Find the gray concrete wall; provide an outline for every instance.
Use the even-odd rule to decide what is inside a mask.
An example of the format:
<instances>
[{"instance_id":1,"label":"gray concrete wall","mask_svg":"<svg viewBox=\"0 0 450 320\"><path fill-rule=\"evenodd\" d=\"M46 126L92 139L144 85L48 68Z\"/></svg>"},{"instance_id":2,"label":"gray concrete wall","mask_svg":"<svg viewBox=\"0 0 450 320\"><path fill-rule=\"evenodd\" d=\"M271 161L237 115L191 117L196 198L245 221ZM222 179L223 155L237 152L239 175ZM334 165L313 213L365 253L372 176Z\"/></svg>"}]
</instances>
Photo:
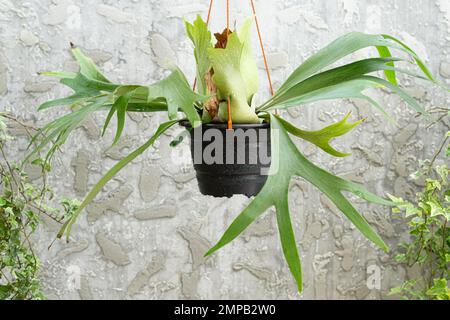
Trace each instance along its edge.
<instances>
[{"instance_id":1,"label":"gray concrete wall","mask_svg":"<svg viewBox=\"0 0 450 320\"><path fill-rule=\"evenodd\" d=\"M42 263L41 275L48 298L82 299L229 298L297 299L301 298L366 299L385 298L387 290L415 272L394 264L392 255L384 254L363 238L333 205L313 187L300 180L293 181L290 196L290 205L303 264L304 293L298 294L281 252L273 212L268 212L241 237L206 260L202 256L249 200L243 197L224 199L201 196L198 191L186 144L176 151L169 148L168 142L181 130L177 128L165 135L147 152L136 160L113 181L80 218L69 244L57 242L49 252L46 248L59 228L45 219L36 241ZM40 125L68 110L63 108L37 113L36 108L40 102L68 93L53 80L37 77L39 71L77 68L68 49L70 40L85 50L114 81L149 84L163 77L166 58L175 59L191 80L194 76L194 60L190 43L184 34L182 18L193 19L197 13L206 14L208 1L83 0L0 0L0 108ZM450 72L450 2L446 0L409 0L258 1L257 5L275 88L309 55L338 36L352 30L392 34L406 41L425 59L432 71L449 84ZM352 151L353 155L345 159L335 159L305 143L299 143L300 149L316 163L334 172L363 183L371 190L380 194L411 195L415 186L408 181L408 174L415 169L417 159L431 156L448 125L441 123L430 131L397 96L384 91L372 92L398 120L398 126L389 123L364 102L338 101L314 104L285 112L285 116L304 128L320 128L353 111L352 119L368 117L354 132L334 142L339 149ZM129 114L125 135L117 147L107 151L114 129L113 125L104 139L99 138L99 127L106 116L99 114L88 120L68 141L54 165L50 182L60 196L82 198L107 168L149 136L165 115ZM392 247L404 236L404 224L391 216L387 207L367 205L356 199L356 205ZM427 83L401 78L406 89L428 108L448 105L449 97ZM225 1L215 1L212 28L220 31L225 25L224 11ZM240 21L251 13L246 1L232 1L233 19ZM261 100L267 94L267 85L255 35L254 44L260 67ZM19 137L13 151L19 153L25 148L25 137ZM354 57L366 57L370 51L363 51ZM379 273L380 286L374 281Z\"/></svg>"}]
</instances>

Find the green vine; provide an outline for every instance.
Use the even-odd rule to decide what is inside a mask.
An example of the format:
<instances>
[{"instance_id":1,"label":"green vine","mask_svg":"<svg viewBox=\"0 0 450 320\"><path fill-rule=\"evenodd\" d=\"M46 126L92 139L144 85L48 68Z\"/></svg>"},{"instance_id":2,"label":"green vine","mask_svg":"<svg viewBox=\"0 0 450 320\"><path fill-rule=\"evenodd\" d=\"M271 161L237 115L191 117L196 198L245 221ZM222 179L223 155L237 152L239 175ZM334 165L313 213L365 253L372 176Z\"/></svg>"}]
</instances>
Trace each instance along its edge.
<instances>
[{"instance_id":1,"label":"green vine","mask_svg":"<svg viewBox=\"0 0 450 320\"><path fill-rule=\"evenodd\" d=\"M409 202L397 197L390 196L396 204L393 213L402 213L406 216L410 241L400 244L401 252L395 258L397 262L402 264L409 268L416 266L420 271L420 277L409 279L391 290L390 294L399 296L403 299L417 299L450 300L450 271L449 267L450 261L450 182L449 178L450 170L446 164L440 165L435 165L436 160L443 150L447 160L450 156L450 132L446 133L444 140L431 160L420 161L420 169L411 175L412 180L423 179L425 184L422 190L417 194L414 202Z\"/></svg>"},{"instance_id":2,"label":"green vine","mask_svg":"<svg viewBox=\"0 0 450 320\"><path fill-rule=\"evenodd\" d=\"M27 131L28 135L35 129L7 114L0 114L0 242L0 300L17 300L44 299L38 275L40 265L39 260L33 248L32 236L39 226L41 215L45 215L60 223L71 216L72 212L77 209L78 205L76 201L65 199L60 200L62 210L51 208L48 204L53 197L53 193L46 183L47 174L50 170L49 164L40 158L35 159L32 164L41 168L42 178L38 183L31 183L25 171L8 157L7 147L15 139L7 134L6 121L13 121Z\"/></svg>"}]
</instances>

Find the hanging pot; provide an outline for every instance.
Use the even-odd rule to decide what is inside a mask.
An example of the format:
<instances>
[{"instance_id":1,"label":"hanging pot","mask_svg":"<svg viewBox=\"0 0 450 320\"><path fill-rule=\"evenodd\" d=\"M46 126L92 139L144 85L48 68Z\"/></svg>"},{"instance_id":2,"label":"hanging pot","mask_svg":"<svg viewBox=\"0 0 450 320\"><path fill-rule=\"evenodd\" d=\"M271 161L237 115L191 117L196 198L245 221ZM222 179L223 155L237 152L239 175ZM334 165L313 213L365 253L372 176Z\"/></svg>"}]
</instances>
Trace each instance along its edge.
<instances>
[{"instance_id":1,"label":"hanging pot","mask_svg":"<svg viewBox=\"0 0 450 320\"><path fill-rule=\"evenodd\" d=\"M256 195L262 188L266 181L270 165L271 148L270 133L270 124L266 123L258 124L233 124L233 130L227 130L227 125L222 123L213 123L203 124L193 129L188 121L184 121L179 124L189 130L191 153L199 188L202 194L218 197L230 197L236 194L243 194L249 197Z\"/></svg>"}]
</instances>

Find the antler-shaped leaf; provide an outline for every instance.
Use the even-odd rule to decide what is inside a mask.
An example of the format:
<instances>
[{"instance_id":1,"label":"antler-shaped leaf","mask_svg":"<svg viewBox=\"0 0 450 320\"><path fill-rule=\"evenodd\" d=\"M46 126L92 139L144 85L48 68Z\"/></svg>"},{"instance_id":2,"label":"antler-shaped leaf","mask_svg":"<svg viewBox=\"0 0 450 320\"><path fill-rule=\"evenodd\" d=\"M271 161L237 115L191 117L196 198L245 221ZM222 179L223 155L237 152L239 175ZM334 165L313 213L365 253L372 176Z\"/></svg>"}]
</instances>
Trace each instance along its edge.
<instances>
[{"instance_id":1,"label":"antler-shaped leaf","mask_svg":"<svg viewBox=\"0 0 450 320\"><path fill-rule=\"evenodd\" d=\"M397 58L371 58L352 63L317 74L300 82L281 92L279 91L268 101L258 108L259 111L266 111L278 108L279 109L317 101L341 98L358 98L367 100L384 114L388 116L385 110L375 101L362 93L369 88L386 87L398 94L411 106L420 113L426 114L426 112L418 102L397 86L386 80L373 76L366 75L375 71L390 70L395 70L421 78L421 76L412 73L408 71L391 67L389 64L394 61L401 61Z\"/></svg>"},{"instance_id":2,"label":"antler-shaped leaf","mask_svg":"<svg viewBox=\"0 0 450 320\"><path fill-rule=\"evenodd\" d=\"M72 52L81 67L78 73L62 72L45 72L40 74L60 78L60 82L73 90L75 93L65 98L52 100L42 104L38 110L42 110L59 105L67 105L76 106L76 111L58 118L47 125L35 136L30 146L40 137L43 137L35 149L31 151L25 161L52 142L52 146L47 154L46 160L49 161L58 147L65 142L70 133L80 125L91 113L101 110L110 110L104 124L102 134L104 134L112 118L116 113L117 119L117 128L113 144L119 141L125 125L125 116L127 111L143 112L168 111L171 119L175 118L179 110L183 111L193 126L198 125L201 121L194 103L203 100L207 97L194 93L180 69L175 69L168 77L149 86L133 85L123 85L111 83L99 70L92 60L83 54L81 50L72 45Z\"/></svg>"},{"instance_id":3,"label":"antler-shaped leaf","mask_svg":"<svg viewBox=\"0 0 450 320\"><path fill-rule=\"evenodd\" d=\"M213 80L217 87L220 100L226 100L230 98L233 123L257 123L260 121L249 104L258 87L258 72L254 58L251 53L249 34L251 20L247 19L244 23L240 31L230 34L227 43L226 48L208 48L208 56L214 71ZM225 107L219 110L219 119L225 122L228 117L228 112Z\"/></svg>"},{"instance_id":4,"label":"antler-shaped leaf","mask_svg":"<svg viewBox=\"0 0 450 320\"><path fill-rule=\"evenodd\" d=\"M355 52L368 47L376 47L379 53L382 58L389 58L392 56L389 48L400 50L413 57L419 67L429 80L435 81L431 73L416 53L399 40L389 35L374 35L357 32L351 32L337 39L314 54L298 67L288 78L278 90L279 94L313 75L339 60ZM385 73L388 79L391 83L396 84L395 77L395 71L390 69L386 69ZM394 65L391 61L390 66Z\"/></svg>"},{"instance_id":5,"label":"antler-shaped leaf","mask_svg":"<svg viewBox=\"0 0 450 320\"><path fill-rule=\"evenodd\" d=\"M336 157L346 157L352 154L347 153L343 153L336 150L328 143L335 138L343 135L347 133L364 121L364 119L359 120L355 122L346 122L351 113L349 112L342 120L324 128L320 130L314 131L310 131L302 130L296 127L287 121L281 118L277 118L282 124L285 129L290 133L298 137L308 141L314 144L320 148L324 151Z\"/></svg>"},{"instance_id":6,"label":"antler-shaped leaf","mask_svg":"<svg viewBox=\"0 0 450 320\"><path fill-rule=\"evenodd\" d=\"M80 68L80 73L86 77L95 80L102 82L110 83L110 82L100 71L91 58L90 58L84 54L83 54L81 50L73 44L71 42L72 53L77 61L78 61Z\"/></svg>"},{"instance_id":7,"label":"antler-shaped leaf","mask_svg":"<svg viewBox=\"0 0 450 320\"><path fill-rule=\"evenodd\" d=\"M77 61L79 63L80 69L78 73L64 72L43 72L39 75L50 76L60 78L60 82L75 91L75 93L69 97L47 101L39 106L38 110L41 110L60 105L70 105L83 102L87 99L100 95L102 91L114 91L119 85L112 84L99 70L92 59L83 54L82 51L71 43L71 50L74 57Z\"/></svg>"},{"instance_id":8,"label":"antler-shaped leaf","mask_svg":"<svg viewBox=\"0 0 450 320\"><path fill-rule=\"evenodd\" d=\"M366 220L352 205L344 196L342 192L350 192L368 201L380 204L392 205L392 203L369 192L362 186L335 176L311 163L297 148L291 140L288 135L282 121L274 115L270 115L272 147L277 146L278 150L272 150L272 157L271 172L262 190L235 219L215 246L210 249L205 255L209 255L230 242L240 234L257 218L273 205L276 210L277 220L283 251L289 267L297 283L300 292L302 288L301 266L288 206L288 192L290 180L294 176L300 176L314 185L327 196L368 239L386 251L388 251L388 247L375 231L371 228Z\"/></svg>"},{"instance_id":9,"label":"antler-shaped leaf","mask_svg":"<svg viewBox=\"0 0 450 320\"><path fill-rule=\"evenodd\" d=\"M148 87L148 103L155 99L161 98L165 98L168 108L169 119L175 119L179 110L183 111L193 127L198 126L201 122L199 114L194 104L199 101L203 101L208 97L196 93L190 88L189 84L181 70L177 68L166 78L153 84Z\"/></svg>"},{"instance_id":10,"label":"antler-shaped leaf","mask_svg":"<svg viewBox=\"0 0 450 320\"><path fill-rule=\"evenodd\" d=\"M426 114L423 108L410 96L397 86L396 72L400 72L414 77L429 80L441 86L434 78L423 62L414 51L399 40L389 35L371 35L353 32L339 38L310 57L292 73L279 89L275 95L256 110L263 111L285 108L322 100L345 98L355 98L367 100L385 115L389 117L385 110L373 99L362 93L365 89L372 88L385 87L400 95L409 105L422 114ZM377 59L367 59L325 71L321 71L335 62L352 53L371 46L376 48L381 58ZM389 48L400 50L412 57L424 76L418 75L407 70L395 68L395 62L403 59L393 58ZM388 81L368 74L376 71L384 71Z\"/></svg>"}]
</instances>

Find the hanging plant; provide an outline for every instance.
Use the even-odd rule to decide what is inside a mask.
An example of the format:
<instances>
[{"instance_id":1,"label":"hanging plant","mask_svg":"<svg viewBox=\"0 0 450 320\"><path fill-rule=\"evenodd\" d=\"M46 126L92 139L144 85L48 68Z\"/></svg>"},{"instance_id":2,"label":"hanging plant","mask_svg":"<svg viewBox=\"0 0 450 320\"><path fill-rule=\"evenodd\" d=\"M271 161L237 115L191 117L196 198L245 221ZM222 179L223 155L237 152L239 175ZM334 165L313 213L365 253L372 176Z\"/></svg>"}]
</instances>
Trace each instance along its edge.
<instances>
[{"instance_id":1,"label":"hanging plant","mask_svg":"<svg viewBox=\"0 0 450 320\"><path fill-rule=\"evenodd\" d=\"M72 45L72 52L80 67L79 72L46 72L41 74L60 78L60 82L75 91L71 96L42 103L38 110L44 110L61 105L75 106L74 111L51 122L34 138L40 141L29 157L48 146L47 162L86 117L95 112L108 112L103 128L103 134L114 116L117 120L117 128L113 144L119 141L125 126L126 112L166 112L170 120L161 124L146 142L112 167L90 191L75 214L65 223L58 235L69 237L73 224L83 210L118 172L152 145L162 133L179 122L191 131L191 144L200 143L203 152L205 139L197 142L195 132L200 129L201 138L207 129L217 129L226 143L235 140L226 135L241 129L245 134L251 129L271 129L268 138L245 144L244 149L250 153L270 143L271 162L263 164L258 156L255 164L246 159L241 164L223 162L225 155L214 163L194 163L202 193L229 196L236 193L256 195L247 206L235 219L217 243L205 255L210 255L233 240L268 209L274 206L284 255L300 292L302 288L301 265L288 206L288 192L291 179L297 176L307 180L327 196L364 236L387 252L387 245L342 193L349 192L367 201L392 206L392 202L367 191L362 185L340 178L313 164L295 145L292 139L300 138L313 144L334 157L344 157L350 155L331 147L330 140L348 133L363 121L348 122L349 115L320 131L305 131L296 127L274 111L297 107L318 101L334 99L364 99L385 116L390 117L382 106L363 92L371 88L385 88L399 95L412 108L423 115L427 113L415 100L398 86L397 73L438 83L414 51L396 38L386 35L372 35L355 32L342 36L310 57L291 74L272 97L260 105L256 105L254 97L258 89L258 71L251 47L251 25L253 18L246 20L239 29L215 34L215 42L206 22L199 17L192 23L185 23L188 36L192 40L197 69L196 90L192 89L181 70L174 66L170 75L162 80L147 86L114 83L104 76L90 58L84 55L80 49ZM357 51L369 47L376 47L380 56L361 60L335 67L330 66ZM420 71L420 75L397 66L403 63L415 64ZM390 49L405 53L412 59L392 57ZM270 168L270 175L254 174L256 169ZM382 70L386 79L376 76Z\"/></svg>"}]
</instances>

